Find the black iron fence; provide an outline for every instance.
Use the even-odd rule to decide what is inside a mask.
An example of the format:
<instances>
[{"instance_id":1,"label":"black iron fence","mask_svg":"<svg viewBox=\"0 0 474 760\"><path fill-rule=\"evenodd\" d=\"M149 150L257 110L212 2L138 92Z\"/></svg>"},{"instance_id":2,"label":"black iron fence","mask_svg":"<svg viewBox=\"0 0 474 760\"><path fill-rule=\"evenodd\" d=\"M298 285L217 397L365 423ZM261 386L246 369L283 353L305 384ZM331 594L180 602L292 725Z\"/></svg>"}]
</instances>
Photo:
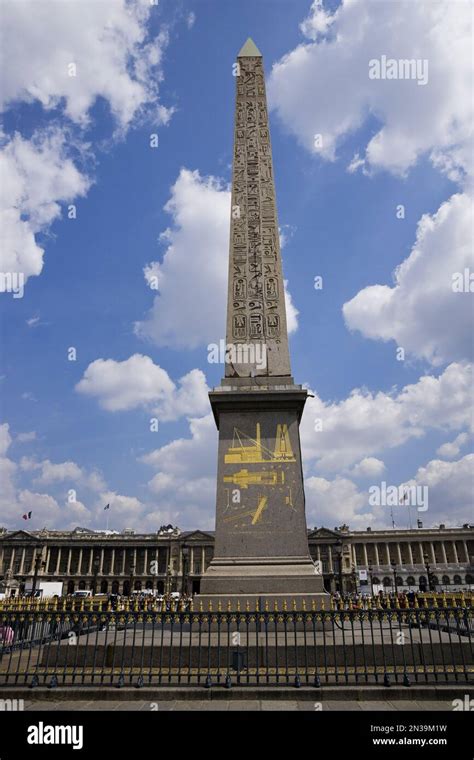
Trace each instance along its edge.
<instances>
[{"instance_id":1,"label":"black iron fence","mask_svg":"<svg viewBox=\"0 0 474 760\"><path fill-rule=\"evenodd\" d=\"M32 611L10 610L0 611L0 686L136 686L183 686L284 685L322 687L326 684L399 684L468 682L473 676L472 607L436 607L410 609L346 609L322 611L230 612L118 610L114 611Z\"/></svg>"}]
</instances>

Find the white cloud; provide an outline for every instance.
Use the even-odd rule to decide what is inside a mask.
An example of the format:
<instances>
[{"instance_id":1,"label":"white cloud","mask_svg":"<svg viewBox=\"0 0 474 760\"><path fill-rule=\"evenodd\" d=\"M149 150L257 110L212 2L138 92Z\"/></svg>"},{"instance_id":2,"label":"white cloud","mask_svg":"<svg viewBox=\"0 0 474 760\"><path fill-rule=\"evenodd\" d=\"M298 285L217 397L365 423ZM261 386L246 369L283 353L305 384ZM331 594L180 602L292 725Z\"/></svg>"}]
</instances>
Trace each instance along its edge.
<instances>
[{"instance_id":1,"label":"white cloud","mask_svg":"<svg viewBox=\"0 0 474 760\"><path fill-rule=\"evenodd\" d=\"M65 530L70 530L75 527L78 523L84 524L89 522L91 518L91 513L82 502L78 501L74 502L65 502L61 504L51 495L43 493L38 493L25 489L18 492L18 498L17 515L12 515L12 519L20 517L22 512L32 511L32 522L35 528L46 526L50 528L54 526L59 526Z\"/></svg>"},{"instance_id":2,"label":"white cloud","mask_svg":"<svg viewBox=\"0 0 474 760\"><path fill-rule=\"evenodd\" d=\"M301 426L303 458L307 465L312 462L322 471L336 471L349 467L362 459L401 445L412 438L421 438L428 429L456 430L472 426L472 365L452 363L439 377L427 375L420 378L417 383L407 385L399 391L373 393L365 389L354 389L347 398L339 402L325 402L317 396L308 399Z\"/></svg>"},{"instance_id":3,"label":"white cloud","mask_svg":"<svg viewBox=\"0 0 474 760\"><path fill-rule=\"evenodd\" d=\"M44 485L64 481L78 481L82 476L82 470L76 463L69 461L55 464L48 460L47 459L37 465L41 469L41 473L39 477L35 479L36 483Z\"/></svg>"},{"instance_id":4,"label":"white cloud","mask_svg":"<svg viewBox=\"0 0 474 760\"><path fill-rule=\"evenodd\" d=\"M191 171L183 168L171 190L171 196L164 209L172 216L173 224L160 238L168 245L162 263L152 262L144 268L145 281L150 284L152 275L157 278L159 290L152 307L145 319L136 323L135 330L140 337L151 340L157 345L178 348L195 348L203 344L216 343L225 335L225 320L227 301L229 238L230 222L230 193L221 180L212 176L202 178L198 171ZM296 329L298 313L291 300L291 296L286 291L287 314L290 331Z\"/></svg>"},{"instance_id":5,"label":"white cloud","mask_svg":"<svg viewBox=\"0 0 474 760\"><path fill-rule=\"evenodd\" d=\"M428 515L430 523L460 524L473 522L474 465L474 454L469 454L455 462L447 462L439 460L432 460L425 466L419 468L414 478L405 485L420 485L428 487Z\"/></svg>"},{"instance_id":6,"label":"white cloud","mask_svg":"<svg viewBox=\"0 0 474 760\"><path fill-rule=\"evenodd\" d=\"M337 477L333 480L329 480L319 477L310 477L305 480L307 523L311 526L315 525L319 526L323 525L332 529L344 523L348 523L353 530L373 524L374 517L367 503L366 495L358 491L357 486L349 479L342 477Z\"/></svg>"},{"instance_id":7,"label":"white cloud","mask_svg":"<svg viewBox=\"0 0 474 760\"><path fill-rule=\"evenodd\" d=\"M16 442L21 443L27 443L36 440L37 435L35 431L27 431L29 432L19 433L16 437Z\"/></svg>"},{"instance_id":8,"label":"white cloud","mask_svg":"<svg viewBox=\"0 0 474 760\"><path fill-rule=\"evenodd\" d=\"M407 352L426 359L435 365L473 357L472 324L472 294L468 292L453 292L453 273L463 273L466 268L474 269L474 260L471 237L472 225L472 200L467 194L455 194L441 206L435 215L424 215L419 222L416 242L409 257L395 270L395 286L373 285L365 288L342 307L347 326L352 330L358 330L366 337L386 341L393 340Z\"/></svg>"},{"instance_id":9,"label":"white cloud","mask_svg":"<svg viewBox=\"0 0 474 760\"><path fill-rule=\"evenodd\" d=\"M86 195L91 183L90 177L78 165L91 158L89 146L75 127L87 127L90 120L90 111L99 97L109 104L116 135L123 135L134 121L148 113L157 127L168 122L172 112L158 102L158 88L162 78L161 65L163 52L167 44L167 33L163 29L153 40L148 37L148 19L154 7L143 0L132 3L121 0L71 0L67 2L24 0L20 3L7 0L2 4L2 23L3 29L1 54L3 109L14 108L21 102L37 102L54 113L49 127L37 131L28 140L18 133L8 136L2 134L0 216L2 230L0 272L23 273L25 281L31 276L37 276L42 272L44 249L37 241L37 233L47 233L54 222L61 217L61 206ZM76 67L73 77L71 65Z\"/></svg>"},{"instance_id":10,"label":"white cloud","mask_svg":"<svg viewBox=\"0 0 474 760\"><path fill-rule=\"evenodd\" d=\"M360 478L376 477L382 474L386 469L383 461L373 457L365 457L353 467L350 473L353 477Z\"/></svg>"},{"instance_id":11,"label":"white cloud","mask_svg":"<svg viewBox=\"0 0 474 760\"><path fill-rule=\"evenodd\" d=\"M301 23L300 28L303 34L309 39L316 40L328 31L335 18L331 13L325 10L323 4L323 0L314 0L311 6L310 15Z\"/></svg>"},{"instance_id":12,"label":"white cloud","mask_svg":"<svg viewBox=\"0 0 474 760\"><path fill-rule=\"evenodd\" d=\"M153 306L145 320L136 324L136 332L142 337L148 338L158 345L170 345L176 348L194 348L204 343L215 342L225 333L225 322L230 214L230 194L219 179L212 177L200 177L199 172L182 169L171 191L171 197L164 209L173 217L173 227L165 232L168 245L162 264L153 263L153 273L159 276L159 293L155 298Z\"/></svg>"},{"instance_id":13,"label":"white cloud","mask_svg":"<svg viewBox=\"0 0 474 760\"><path fill-rule=\"evenodd\" d=\"M95 3L88 0L71 0L61 3L50 0L24 0L20 3L8 0L2 6L2 71L3 107L22 101L39 101L46 110L64 106L64 113L72 120L81 124L87 123L90 110L99 96L107 101L114 117L122 128L127 127L140 109L157 99L161 60L168 36L162 31L154 40L148 39L148 20L154 6L147 2L128 3L124 0L101 0ZM70 64L76 64L76 73L71 77Z\"/></svg>"},{"instance_id":14,"label":"white cloud","mask_svg":"<svg viewBox=\"0 0 474 760\"><path fill-rule=\"evenodd\" d=\"M42 269L44 249L36 242L35 234L46 231L61 214L61 203L71 201L76 197L85 195L90 185L90 180L79 171L67 154L66 133L57 127L34 135L30 140L26 140L17 133L5 143L0 155L0 170L2 177L0 188L1 250L0 259L0 270L4 272L22 272L26 281L29 276L39 275Z\"/></svg>"},{"instance_id":15,"label":"white cloud","mask_svg":"<svg viewBox=\"0 0 474 760\"><path fill-rule=\"evenodd\" d=\"M138 526L145 510L145 506L138 498L119 494L111 490L108 490L100 495L98 506L98 517L101 517L101 513L106 505L110 503L110 516L115 524L120 524L124 527L127 527L127 521L128 521Z\"/></svg>"},{"instance_id":16,"label":"white cloud","mask_svg":"<svg viewBox=\"0 0 474 760\"><path fill-rule=\"evenodd\" d=\"M2 485L0 495L0 512L2 516L2 524L11 527L17 527L23 513L33 510L34 523L35 527L43 525L59 525L65 529L73 527L74 520L80 516L84 519L90 520L90 513L81 502L60 507L58 501L50 494L32 492L28 489L18 487L17 483L18 475L18 465L5 456L12 441L9 431L9 423L0 424L0 481ZM22 469L34 470L40 467L33 459L22 458Z\"/></svg>"},{"instance_id":17,"label":"white cloud","mask_svg":"<svg viewBox=\"0 0 474 760\"><path fill-rule=\"evenodd\" d=\"M178 380L179 388L174 384L166 371L154 363L150 357L139 354L135 354L128 359L121 362L110 359L97 359L88 366L83 377L75 387L78 392L97 398L103 408L111 412L135 409L140 407L149 409L158 415L159 419L164 421L176 419L182 416L204 413L208 410L208 391L204 375L201 370L194 369Z\"/></svg>"},{"instance_id":18,"label":"white cloud","mask_svg":"<svg viewBox=\"0 0 474 760\"><path fill-rule=\"evenodd\" d=\"M293 303L291 294L288 290L288 281L284 279L284 289L285 301L287 324L287 329L288 335L296 331L298 327L298 316L299 312Z\"/></svg>"},{"instance_id":19,"label":"white cloud","mask_svg":"<svg viewBox=\"0 0 474 760\"><path fill-rule=\"evenodd\" d=\"M0 426L0 456L4 456L7 452L11 444L12 440L9 430L9 423L2 423Z\"/></svg>"},{"instance_id":20,"label":"white cloud","mask_svg":"<svg viewBox=\"0 0 474 760\"><path fill-rule=\"evenodd\" d=\"M464 168L471 163L469 146L472 120L471 26L469 2L439 3L426 0L398 0L395 14L393 3L346 0L332 13L325 11L321 2L313 3L310 14L300 28L311 42L300 44L274 65L268 87L270 101L285 126L305 148L332 161L335 157L338 144L373 116L381 125L365 147L365 160L369 166L403 174L423 154L432 154L433 163L459 178ZM369 79L369 60L383 56L396 59L428 59L429 80L425 86L419 86L416 81L403 79ZM315 148L314 134L322 134L322 148Z\"/></svg>"},{"instance_id":21,"label":"white cloud","mask_svg":"<svg viewBox=\"0 0 474 760\"><path fill-rule=\"evenodd\" d=\"M452 459L459 455L460 451L462 447L467 441L469 437L467 433L461 433L451 442L447 442L442 445L438 448L436 453L443 458Z\"/></svg>"},{"instance_id":22,"label":"white cloud","mask_svg":"<svg viewBox=\"0 0 474 760\"><path fill-rule=\"evenodd\" d=\"M387 506L369 506L368 493L359 491L351 480L337 475L333 480L318 477L306 478L305 484L307 516L309 525L336 527L334 523L347 523L352 529L363 530L370 526L374 528L389 527L393 516L397 528L407 528L418 517L422 519L426 527L442 523L451 526L472 522L473 518L472 495L474 491L474 454L470 454L455 462L445 462L434 459L418 469L415 476L402 484L392 483L399 486L419 486L428 488L427 511L417 512L415 505L411 509L411 516L405 505L401 504L394 508Z\"/></svg>"},{"instance_id":23,"label":"white cloud","mask_svg":"<svg viewBox=\"0 0 474 760\"><path fill-rule=\"evenodd\" d=\"M37 485L48 485L71 481L78 484L82 487L97 492L105 489L106 485L100 473L96 471L89 472L72 461L67 461L60 463L54 463L47 459L39 461L32 457L27 457L23 456L20 461L20 467L23 472L39 472L33 482Z\"/></svg>"},{"instance_id":24,"label":"white cloud","mask_svg":"<svg viewBox=\"0 0 474 760\"><path fill-rule=\"evenodd\" d=\"M324 9L323 3L316 0L300 29L312 42L301 44L274 65L268 88L271 102L285 126L307 150L334 161L341 141L375 117L379 130L355 154L347 169L351 174L361 168L366 175L380 168L402 176L423 156L428 155L434 167L467 187L472 171L472 130L473 114L471 58L470 2L442 3L398 0L396 15L391 2L368 3L363 0L346 0L333 12ZM394 288L383 284L366 287L343 307L347 326L373 339L394 340L407 352L438 365L472 357L471 321L472 315L469 294L452 291L452 274L474 268L472 245L472 199L470 191L450 197L433 216L424 215L419 222L417 240L409 257L396 270ZM423 86L409 79L369 79L369 61L383 56L397 60L418 59L428 62L428 82ZM315 142L315 135L322 135L322 146Z\"/></svg>"},{"instance_id":25,"label":"white cloud","mask_svg":"<svg viewBox=\"0 0 474 760\"><path fill-rule=\"evenodd\" d=\"M0 513L2 516L2 523L6 522L13 511L14 513L16 502L16 480L17 464L7 457L8 450L12 442L12 438L9 429L9 423L4 423L0 425L0 481L1 485L0 494Z\"/></svg>"},{"instance_id":26,"label":"white cloud","mask_svg":"<svg viewBox=\"0 0 474 760\"><path fill-rule=\"evenodd\" d=\"M215 476L217 460L217 443L218 437L212 413L204 417L189 420L191 437L176 439L142 457L141 461L151 466L156 472L148 484L151 493L159 497L160 509L166 509L171 521L185 528L192 528L198 525L202 528L213 529L215 510Z\"/></svg>"}]
</instances>

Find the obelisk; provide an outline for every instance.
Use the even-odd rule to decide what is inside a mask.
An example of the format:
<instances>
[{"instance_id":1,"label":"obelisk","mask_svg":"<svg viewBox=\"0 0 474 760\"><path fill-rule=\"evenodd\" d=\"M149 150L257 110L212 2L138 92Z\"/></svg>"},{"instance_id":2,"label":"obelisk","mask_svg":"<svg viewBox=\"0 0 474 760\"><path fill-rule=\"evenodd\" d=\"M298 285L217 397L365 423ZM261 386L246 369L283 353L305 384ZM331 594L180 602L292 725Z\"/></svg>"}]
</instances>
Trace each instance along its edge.
<instances>
[{"instance_id":1,"label":"obelisk","mask_svg":"<svg viewBox=\"0 0 474 760\"><path fill-rule=\"evenodd\" d=\"M317 572L308 547L299 429L307 392L294 382L291 373L271 148L262 55L250 38L238 55L236 69L236 96L230 236L225 379L209 395L219 433L215 554L202 579L199 600L220 602L235 608L238 602L253 609L266 603L299 606L326 598L321 574Z\"/></svg>"}]
</instances>

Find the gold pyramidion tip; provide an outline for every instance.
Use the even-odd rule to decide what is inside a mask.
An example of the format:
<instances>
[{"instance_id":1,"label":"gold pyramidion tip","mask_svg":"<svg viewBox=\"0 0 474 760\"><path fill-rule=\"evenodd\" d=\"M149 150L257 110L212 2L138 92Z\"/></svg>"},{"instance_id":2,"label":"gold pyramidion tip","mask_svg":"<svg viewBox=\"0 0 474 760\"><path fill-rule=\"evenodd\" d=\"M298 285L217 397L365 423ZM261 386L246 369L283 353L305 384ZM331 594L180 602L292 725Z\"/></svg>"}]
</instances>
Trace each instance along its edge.
<instances>
[{"instance_id":1,"label":"gold pyramidion tip","mask_svg":"<svg viewBox=\"0 0 474 760\"><path fill-rule=\"evenodd\" d=\"M261 53L251 38L249 37L239 52L238 57L262 57Z\"/></svg>"}]
</instances>

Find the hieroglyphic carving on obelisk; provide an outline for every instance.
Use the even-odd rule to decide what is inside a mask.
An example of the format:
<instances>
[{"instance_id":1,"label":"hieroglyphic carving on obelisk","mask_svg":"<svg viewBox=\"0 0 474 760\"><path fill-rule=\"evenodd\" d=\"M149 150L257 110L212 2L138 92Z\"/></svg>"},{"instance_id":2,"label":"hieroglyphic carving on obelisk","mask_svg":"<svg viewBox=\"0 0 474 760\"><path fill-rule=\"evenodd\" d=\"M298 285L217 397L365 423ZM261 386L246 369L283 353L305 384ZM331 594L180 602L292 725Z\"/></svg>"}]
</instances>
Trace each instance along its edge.
<instances>
[{"instance_id":1,"label":"hieroglyphic carving on obelisk","mask_svg":"<svg viewBox=\"0 0 474 760\"><path fill-rule=\"evenodd\" d=\"M259 364L252 360L252 353L236 352L234 361L226 363L226 377L246 377L259 375L276 376L291 376L288 344L285 301L280 252L272 158L262 56L253 42L249 39L238 55L236 71L236 97L230 242L227 329L227 343L238 349L239 344L264 346L266 361Z\"/></svg>"},{"instance_id":2,"label":"hieroglyphic carving on obelisk","mask_svg":"<svg viewBox=\"0 0 474 760\"><path fill-rule=\"evenodd\" d=\"M317 573L308 545L299 426L308 391L294 383L290 369L283 282L280 256L273 173L262 58L253 42L249 39L238 55L236 114L235 125L227 326L227 349L266 347L266 363L264 367L251 360L251 351L226 365L226 376L209 395L219 434L216 510L215 554L202 579L199 599L210 602L249 605L254 609L267 602L273 610L275 603L321 604L325 598L322 576Z\"/></svg>"}]
</instances>

